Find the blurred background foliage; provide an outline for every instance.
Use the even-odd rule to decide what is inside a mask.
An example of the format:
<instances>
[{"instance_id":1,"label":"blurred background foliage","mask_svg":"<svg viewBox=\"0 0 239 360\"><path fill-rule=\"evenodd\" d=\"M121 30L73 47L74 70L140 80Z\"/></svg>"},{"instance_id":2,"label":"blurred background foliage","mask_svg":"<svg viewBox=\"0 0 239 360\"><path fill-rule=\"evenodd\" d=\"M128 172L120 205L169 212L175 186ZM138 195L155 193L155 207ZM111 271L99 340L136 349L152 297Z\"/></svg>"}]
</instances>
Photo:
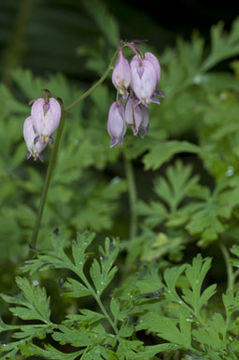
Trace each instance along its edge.
<instances>
[{"instance_id":1,"label":"blurred background foliage","mask_svg":"<svg viewBox=\"0 0 239 360\"><path fill-rule=\"evenodd\" d=\"M160 86L166 96L161 105L151 105L150 133L145 139L135 138L128 131L124 146L110 149L106 126L108 109L116 94L110 79L93 93L91 97L71 111L67 119L57 163L45 209L38 247L47 248L50 235L54 230L65 231L70 240L78 230L92 229L103 235L108 234L119 236L127 253L127 261L131 266L139 260L144 262L155 261L165 256L172 262L180 262L183 257L190 259L200 246L203 252L216 255L218 250L213 246L219 238L226 238L228 242L238 241L239 165L239 21L235 19L236 11L229 8L229 4L218 5L216 10L205 2L199 1L158 4L149 1L144 9L135 1L65 0L1 0L0 5L0 44L1 48L0 67L2 81L0 87L0 119L1 123L0 142L0 204L0 292L12 291L16 267L27 257L28 249L50 152L49 147L45 152L45 163L24 160L26 149L22 136L23 122L29 112L28 101L41 96L43 88L49 89L54 96L62 98L66 106L104 72L120 39L138 39L147 40L141 47L157 54L162 66L162 78ZM137 235L129 241L129 231L130 207L127 193L130 189L128 163L133 167L138 197L137 206L141 225ZM220 264L222 260L219 256L217 281L220 276ZM184 18L178 15L179 9L184 13ZM220 20L224 20L225 27L221 22L215 25Z\"/></svg>"}]
</instances>

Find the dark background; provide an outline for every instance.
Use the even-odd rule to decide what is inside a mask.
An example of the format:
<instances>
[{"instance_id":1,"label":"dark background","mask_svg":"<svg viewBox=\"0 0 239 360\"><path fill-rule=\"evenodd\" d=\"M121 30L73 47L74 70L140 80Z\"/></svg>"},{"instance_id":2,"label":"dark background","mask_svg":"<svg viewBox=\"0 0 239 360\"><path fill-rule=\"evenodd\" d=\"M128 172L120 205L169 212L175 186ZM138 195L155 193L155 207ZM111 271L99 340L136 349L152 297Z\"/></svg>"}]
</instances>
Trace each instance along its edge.
<instances>
[{"instance_id":1,"label":"dark background","mask_svg":"<svg viewBox=\"0 0 239 360\"><path fill-rule=\"evenodd\" d=\"M86 11L81 0L0 0L0 71L4 80L8 80L10 69L20 65L32 69L34 73L44 75L50 72L62 72L72 79L91 82L95 75L85 69L80 60L76 50L79 46L95 46L99 35L99 31L92 18ZM239 5L229 1L216 3L207 1L190 0L174 1L152 1L140 2L135 0L125 1L102 0L119 24L122 39L137 39L148 40L159 54L165 46L174 44L175 40L179 36L189 39L194 30L198 29L202 36L208 40L211 26L221 20L225 23L225 28L230 28L231 23L237 16L239 12Z\"/></svg>"}]
</instances>

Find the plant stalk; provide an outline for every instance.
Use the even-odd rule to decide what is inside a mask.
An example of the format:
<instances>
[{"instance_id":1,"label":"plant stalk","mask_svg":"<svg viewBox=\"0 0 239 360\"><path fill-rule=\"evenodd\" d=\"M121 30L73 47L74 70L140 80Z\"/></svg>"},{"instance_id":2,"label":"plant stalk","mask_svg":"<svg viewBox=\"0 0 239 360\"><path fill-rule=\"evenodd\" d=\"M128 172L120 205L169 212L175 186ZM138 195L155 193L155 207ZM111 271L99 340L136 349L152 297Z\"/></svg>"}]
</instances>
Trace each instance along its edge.
<instances>
[{"instance_id":1,"label":"plant stalk","mask_svg":"<svg viewBox=\"0 0 239 360\"><path fill-rule=\"evenodd\" d=\"M234 277L232 265L231 266L229 254L226 247L221 242L220 247L220 248L224 258L227 270L227 282L228 288L229 290L233 290L234 282Z\"/></svg>"},{"instance_id":2,"label":"plant stalk","mask_svg":"<svg viewBox=\"0 0 239 360\"><path fill-rule=\"evenodd\" d=\"M128 188L128 192L130 209L130 213L131 219L130 223L129 236L130 240L132 240L136 237L137 233L138 222L137 209L137 194L135 181L134 172L133 168L132 163L125 155L125 170Z\"/></svg>"},{"instance_id":3,"label":"plant stalk","mask_svg":"<svg viewBox=\"0 0 239 360\"><path fill-rule=\"evenodd\" d=\"M80 273L79 276L86 286L90 291L92 295L96 301L98 305L105 317L108 321L111 327L116 335L118 334L118 330L115 324L105 308L102 302L100 297L96 292L89 282L86 277L83 273Z\"/></svg>"},{"instance_id":4,"label":"plant stalk","mask_svg":"<svg viewBox=\"0 0 239 360\"><path fill-rule=\"evenodd\" d=\"M57 154L62 134L65 121L66 112L63 109L62 115L57 133L55 142L51 155L49 162L45 179L41 195L40 203L38 212L34 228L30 245L30 248L33 249L36 247L38 235L41 223L44 208L47 196L50 183L53 171L56 161Z\"/></svg>"},{"instance_id":5,"label":"plant stalk","mask_svg":"<svg viewBox=\"0 0 239 360\"><path fill-rule=\"evenodd\" d=\"M67 111L74 107L74 106L80 102L81 102L86 98L100 85L104 82L107 77L109 73L112 69L113 64L116 58L117 53L118 55L118 49L113 55L109 65L105 72L99 80L94 84L85 92L76 99L69 105L65 108L65 111Z\"/></svg>"},{"instance_id":6,"label":"plant stalk","mask_svg":"<svg viewBox=\"0 0 239 360\"><path fill-rule=\"evenodd\" d=\"M102 77L86 91L64 109L63 108L62 116L57 133L55 142L50 159L42 191L41 196L39 208L34 228L30 245L31 250L36 248L38 236L44 209L46 201L52 175L55 165L58 151L64 125L67 112L90 95L97 87L103 83L112 69L113 64L117 56L118 50L116 50L112 57L110 63Z\"/></svg>"}]
</instances>

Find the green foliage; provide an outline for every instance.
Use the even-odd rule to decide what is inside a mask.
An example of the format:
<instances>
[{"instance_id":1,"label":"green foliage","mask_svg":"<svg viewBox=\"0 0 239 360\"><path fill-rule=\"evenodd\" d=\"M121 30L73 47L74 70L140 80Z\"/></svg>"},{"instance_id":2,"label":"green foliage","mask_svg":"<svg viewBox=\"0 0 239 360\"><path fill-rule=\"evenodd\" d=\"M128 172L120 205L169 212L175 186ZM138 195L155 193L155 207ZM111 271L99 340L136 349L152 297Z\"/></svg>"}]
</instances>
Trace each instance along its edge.
<instances>
[{"instance_id":1,"label":"green foliage","mask_svg":"<svg viewBox=\"0 0 239 360\"><path fill-rule=\"evenodd\" d=\"M2 294L1 295L2 299L10 303L16 303L22 306L20 307L15 307L10 309L14 315L24 320L30 320L32 319L41 321L47 324L50 321L49 300L46 296L45 290L38 287L38 283L35 288L33 283L32 285L28 280L23 278L17 277L16 282L20 290L22 290L22 300L18 299Z\"/></svg>"},{"instance_id":2,"label":"green foliage","mask_svg":"<svg viewBox=\"0 0 239 360\"><path fill-rule=\"evenodd\" d=\"M214 66L219 62L223 60L234 56L238 54L239 49L238 36L239 28L239 24L238 20L232 24L232 28L230 34L224 34L223 23L221 22L214 26L212 26L211 30L212 48L211 53L208 57L204 62L202 66L202 70L206 71Z\"/></svg>"},{"instance_id":3,"label":"green foliage","mask_svg":"<svg viewBox=\"0 0 239 360\"><path fill-rule=\"evenodd\" d=\"M178 345L178 347L204 359L227 359L230 355L234 360L238 354L238 346L235 347L235 340L231 336L233 314L235 314L238 308L237 301L238 293L234 295L232 291L223 295L223 301L225 308L225 319L220 312L207 313L207 317L205 317L205 307L210 299L215 293L216 285L212 285L206 288L202 292L202 285L211 263L210 259L203 259L199 254L193 261L192 265L186 264L178 267L174 267L166 270L164 274L165 285L164 296L161 306L155 307L156 313L147 305L147 310L140 318L138 329L147 329L165 340Z\"/></svg>"},{"instance_id":4,"label":"green foliage","mask_svg":"<svg viewBox=\"0 0 239 360\"><path fill-rule=\"evenodd\" d=\"M111 228L116 208L116 202L120 196L126 189L125 181L118 176L112 179L105 178L101 175L100 168L105 167L111 155L108 149L108 139L103 126L101 130L100 141L96 139L96 133L89 136L85 134L89 125L85 128L80 110L75 110L70 115L65 130L68 135L62 140L62 149L59 154L56 174L53 180L44 217L45 226L42 227L42 244L44 244L44 236L49 233L48 226L59 226L62 222L67 223L70 229L84 229L88 227L97 231ZM14 99L11 93L2 85L0 106L2 110L2 121L9 136L2 134L1 180L4 185L1 191L0 237L7 238L11 246L7 251L1 251L0 257L4 260L9 258L16 261L19 255L19 244L28 242L32 230L42 184L45 168L44 164L34 167L32 162L24 161L26 149L23 143L21 128L29 110L27 106ZM34 78L30 71L17 69L13 74L13 78L29 100L33 97L39 97L42 88L48 87L53 93L59 95L68 105L73 97L77 96L78 91L72 91L63 76L59 75L53 76L47 81L43 79ZM97 119L98 127L105 114L101 109L104 104L98 103L97 107L102 114L101 118L94 112L92 124ZM26 250L22 253L23 257L27 254L27 245ZM80 211L84 206L84 212ZM74 136L70 137L71 132Z\"/></svg>"},{"instance_id":5,"label":"green foliage","mask_svg":"<svg viewBox=\"0 0 239 360\"><path fill-rule=\"evenodd\" d=\"M4 84L0 84L0 104L2 127L0 138L0 181L0 268L1 306L2 318L0 322L1 360L21 360L30 358L79 360L154 360L161 356L166 360L226 360L239 358L238 333L239 289L238 279L239 253L238 237L239 171L239 76L237 60L232 65L233 72L226 67L232 57L239 55L239 20L235 20L230 31L224 31L222 22L212 27L210 46L196 33L190 43L178 38L174 48L168 48L159 57L162 67L161 88L166 95L159 105L150 104L150 131L145 138L134 137L128 130L123 146L110 149L106 125L108 110L113 99L112 84L101 84L84 103L68 112L65 126L42 221L37 247L29 258L29 244L34 225L44 178L51 151L49 146L45 152L46 158L44 164L24 160L26 149L22 137L22 125L29 112L28 101L41 96L42 89L47 88L67 106L86 89L85 82L70 84L65 75L57 74L41 77L33 75L32 71L19 68L11 71L12 90ZM88 69L102 76L120 39L119 26L104 4L98 0L90 2L84 1L79 6L85 16L85 31L89 33L89 41L77 42L81 73ZM119 236L116 240L107 236L103 246L92 231ZM223 71L213 71L223 61ZM151 51L150 46L143 44L144 50ZM13 281L16 274L17 293ZM219 254L218 249L222 252L225 264ZM231 258L226 247L231 247ZM18 274L17 266L23 263Z\"/></svg>"},{"instance_id":6,"label":"green foliage","mask_svg":"<svg viewBox=\"0 0 239 360\"><path fill-rule=\"evenodd\" d=\"M160 201L153 201L148 204L140 202L139 207L140 214L146 216L145 224L150 227L154 228L163 223L168 229L165 237L170 236L173 228L174 234L182 235L182 230L181 225L184 225L184 236L189 237L185 230L191 235L196 236L200 245L205 245L217 239L220 234L230 227L230 222L225 223L226 219L231 219L231 226L234 227L233 220L233 210L238 203L239 199L238 177L225 177L219 180L212 192L206 187L199 184L197 176L191 176L191 170L189 166L183 167L182 163L176 162L174 166L170 166L166 172L166 178L160 176L155 182L154 190L157 197L159 197ZM155 242L151 245L155 248L159 242Z\"/></svg>"},{"instance_id":7,"label":"green foliage","mask_svg":"<svg viewBox=\"0 0 239 360\"><path fill-rule=\"evenodd\" d=\"M176 154L180 152L198 153L200 149L196 146L187 142L171 141L167 141L169 142L162 142L159 144L154 146L154 147L151 152L144 157L144 162L147 170L148 169L156 169L160 167L161 165L169 160Z\"/></svg>"},{"instance_id":8,"label":"green foliage","mask_svg":"<svg viewBox=\"0 0 239 360\"><path fill-rule=\"evenodd\" d=\"M11 306L8 310L19 319L15 325L8 325L1 320L0 325L0 332L12 331L15 341L1 347L3 359L15 359L18 351L27 359L33 355L48 359L77 359L80 354L83 359L153 359L154 355L164 352L175 353L179 350L183 353L207 359L213 358L224 360L229 356L233 359L238 356L237 331L235 315L239 309L238 304L239 292L229 290L224 294L220 312L210 311L207 304L216 293L216 284L203 287L204 282L211 265L211 258L203 259L199 253L193 260L192 265L186 264L161 270L155 264L146 271L142 268L140 273L129 276L128 281L114 290L114 295L109 302L101 294L112 281L116 270L115 262L119 251L119 243L113 240L106 239L104 247L99 246L99 261L88 250L95 236L90 233L83 233L72 242L71 251L65 248L64 237L55 236L51 240L51 247L23 266L23 271L29 273L31 278L20 277L16 279L20 292L17 296L0 295ZM50 267L71 274L62 285L63 295L72 298L92 297L98 307L84 309L79 302L75 313L66 313L62 323L56 323L51 320L49 299L45 291L34 278L40 272L44 271ZM148 346L138 339L138 332L144 330L151 333L158 338L159 344ZM61 346L67 344L69 349L67 354ZM49 335L55 341L54 346L49 342ZM39 342L35 343L35 339L44 340ZM31 320L30 326L25 320ZM205 316L205 309L209 310ZM162 274L164 281L160 280Z\"/></svg>"}]
</instances>

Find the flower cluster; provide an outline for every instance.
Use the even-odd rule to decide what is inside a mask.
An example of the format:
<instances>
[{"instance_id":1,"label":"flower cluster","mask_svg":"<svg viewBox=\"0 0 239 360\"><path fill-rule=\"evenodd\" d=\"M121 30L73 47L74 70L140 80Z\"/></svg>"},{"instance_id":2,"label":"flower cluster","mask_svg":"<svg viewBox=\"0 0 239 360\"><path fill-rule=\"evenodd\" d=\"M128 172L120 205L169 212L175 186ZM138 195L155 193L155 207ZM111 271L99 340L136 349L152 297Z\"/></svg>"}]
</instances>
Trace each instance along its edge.
<instances>
[{"instance_id":1,"label":"flower cluster","mask_svg":"<svg viewBox=\"0 0 239 360\"><path fill-rule=\"evenodd\" d=\"M162 92L157 90L160 79L161 70L159 62L155 56L149 52L142 54L134 42L125 43L121 42L119 49L118 58L115 64L112 76L112 81L117 91L117 100L111 105L108 116L108 132L111 138L110 146L121 145L123 142L126 131L127 124L131 127L134 135L139 135L143 137L148 133L149 127L149 112L148 105L152 102L159 103L157 96L164 96ZM123 46L128 46L133 50L135 54L130 63L128 61L123 54Z\"/></svg>"},{"instance_id":2,"label":"flower cluster","mask_svg":"<svg viewBox=\"0 0 239 360\"><path fill-rule=\"evenodd\" d=\"M46 146L48 142L52 145L53 141L52 134L57 128L59 124L61 117L61 107L58 101L54 98L50 97L50 93L48 90L44 90L45 92L45 98L39 98L32 103L31 111L31 115L25 119L23 129L23 134L26 145L28 149L27 156L27 160L32 156L36 161L38 159L43 160L42 152Z\"/></svg>"}]
</instances>

